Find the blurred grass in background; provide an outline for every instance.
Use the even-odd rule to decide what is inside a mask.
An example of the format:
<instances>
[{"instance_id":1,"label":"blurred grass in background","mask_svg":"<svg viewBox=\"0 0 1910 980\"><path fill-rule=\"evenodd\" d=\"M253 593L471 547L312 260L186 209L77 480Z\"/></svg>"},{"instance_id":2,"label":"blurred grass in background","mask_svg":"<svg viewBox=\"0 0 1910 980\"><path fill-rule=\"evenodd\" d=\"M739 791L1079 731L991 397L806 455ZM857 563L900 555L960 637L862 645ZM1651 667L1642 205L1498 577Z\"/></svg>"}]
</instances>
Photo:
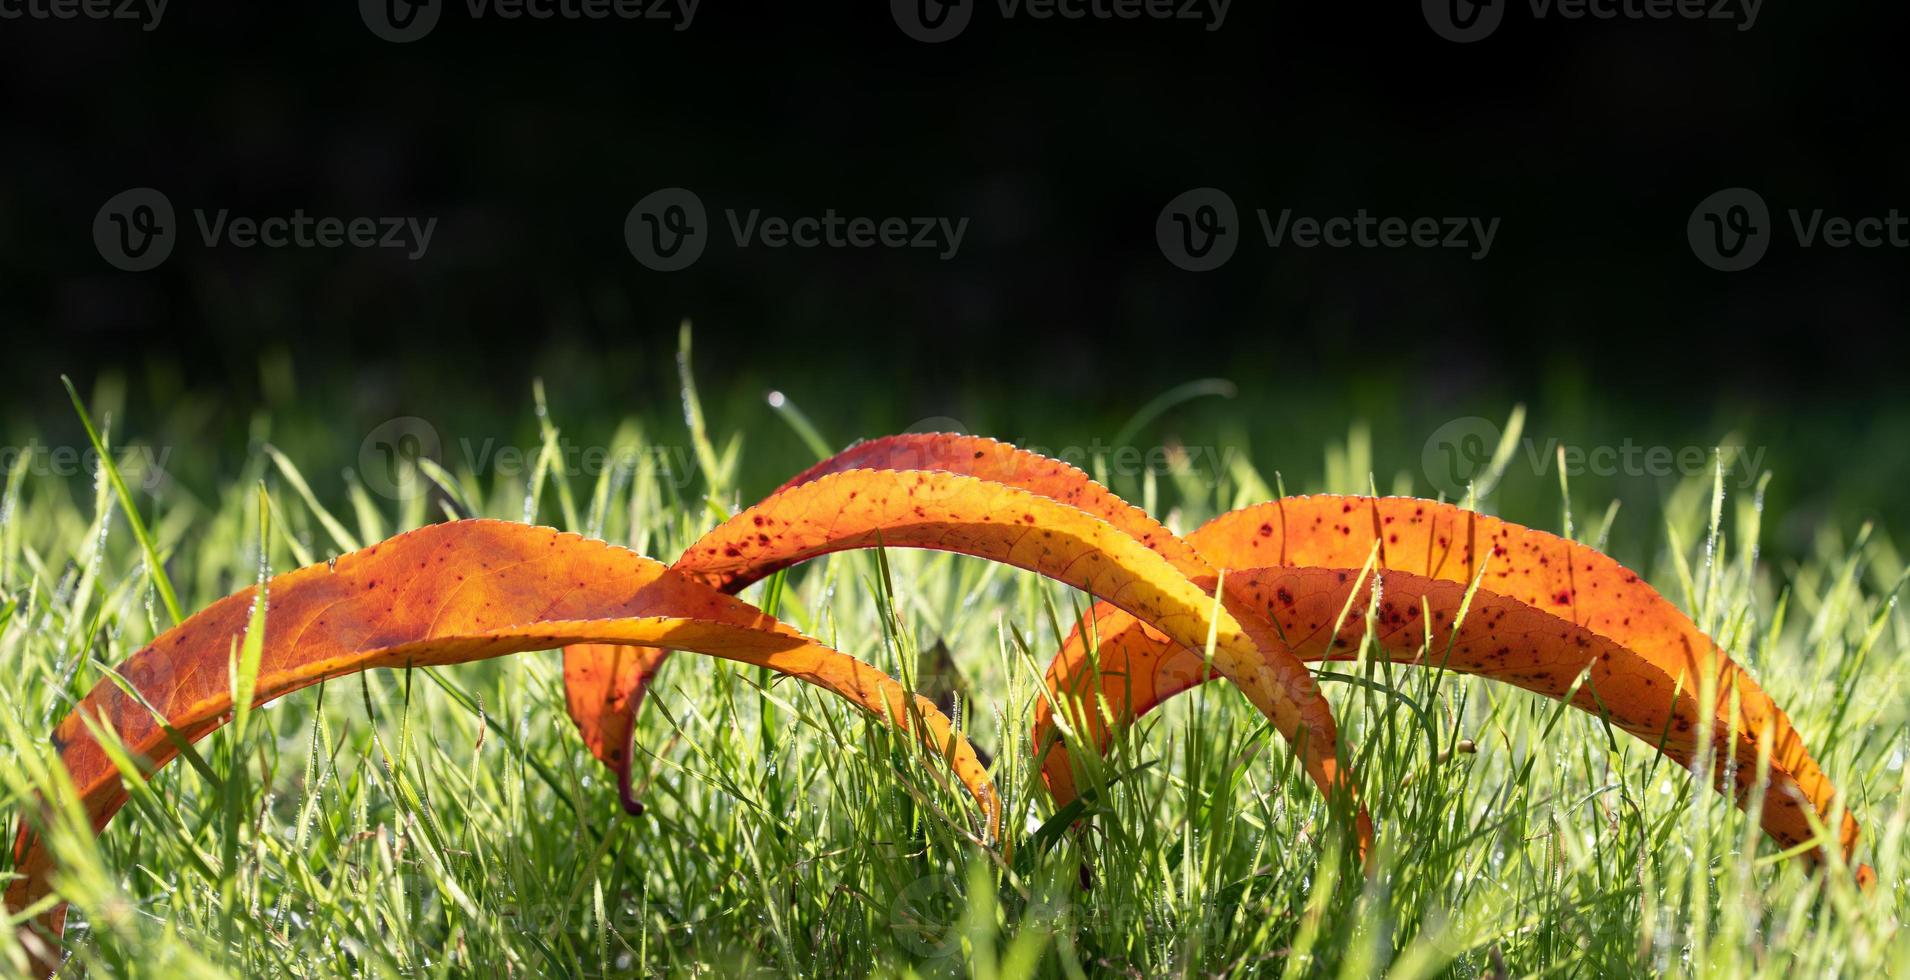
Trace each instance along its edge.
<instances>
[{"instance_id":1,"label":"blurred grass in background","mask_svg":"<svg viewBox=\"0 0 1910 980\"><path fill-rule=\"evenodd\" d=\"M1467 418L1502 427L1514 405L1526 405L1525 436L1498 489L1495 510L1510 519L1545 527L1559 514L1557 446L1614 460L1631 446L1637 466L1574 466L1572 491L1587 502L1622 501L1611 539L1623 559L1658 537L1662 503L1680 478L1710 467L1647 466L1647 449L1673 455L1733 445L1771 474L1766 552L1783 560L1809 555L1822 532L1848 536L1874 521L1880 537L1910 524L1910 404L1876 389L1833 400L1736 393L1720 383L1650 386L1626 378L1610 385L1559 362L1526 378L1425 376L1381 363L1355 377L1320 377L1295 364L1284 375L1228 374L1222 362L1208 376L1114 376L1090 384L1046 382L1067 366L1010 361L992 373L962 367L910 376L846 350L841 369L818 370L806 354L779 371L774 351L708 346L697 357L703 407L710 429L742 440L734 485L752 501L810 462L814 454L767 402L770 392L783 392L831 446L892 432L951 427L1055 451L1130 448L1141 456L1179 444L1201 452L1238 454L1298 487L1333 477L1327 447L1349 442L1359 472L1371 471L1380 491L1458 497L1432 466L1439 440ZM160 359L75 379L99 416L113 418L121 440L167 453L159 494L173 504L205 508L268 442L298 461L322 501L343 503L343 471L362 468L394 418L422 420L436 433L445 466L523 482L541 442L531 383L540 378L574 460L605 453L622 427L635 424L660 460L688 453L677 366L667 351L642 359L557 346L485 377L438 369L427 360L381 361L356 374L325 367L308 375L281 349L221 386L194 385L179 365ZM87 443L56 376L17 378L0 411L0 442L8 462L29 447L83 451ZM1155 400L1188 387L1200 392L1136 419ZM1750 489L1741 469L1727 475L1733 492Z\"/></svg>"}]
</instances>

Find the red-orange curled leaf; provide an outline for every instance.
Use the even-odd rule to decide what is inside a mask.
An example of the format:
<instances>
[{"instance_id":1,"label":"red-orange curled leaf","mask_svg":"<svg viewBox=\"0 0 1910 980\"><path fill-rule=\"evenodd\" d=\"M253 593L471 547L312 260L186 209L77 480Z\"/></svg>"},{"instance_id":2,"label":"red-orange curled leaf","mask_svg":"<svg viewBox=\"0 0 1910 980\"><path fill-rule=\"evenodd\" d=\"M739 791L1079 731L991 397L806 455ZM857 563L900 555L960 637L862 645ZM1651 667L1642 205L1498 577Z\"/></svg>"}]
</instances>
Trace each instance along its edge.
<instances>
[{"instance_id":1,"label":"red-orange curled leaf","mask_svg":"<svg viewBox=\"0 0 1910 980\"><path fill-rule=\"evenodd\" d=\"M374 668L452 664L574 643L640 644L690 650L771 669L831 691L921 739L934 752L944 756L985 814L991 836L998 828L1000 804L986 771L940 711L871 666L815 643L747 604L708 588L628 550L546 528L488 520L473 520L426 527L337 559L274 577L267 582L267 612L255 702L262 703L321 680ZM57 728L52 739L96 829L103 828L128 797L120 774L89 730L86 719L112 730L130 753L154 770L177 754L154 712L191 741L201 738L231 719L228 653L247 625L258 590L249 588L212 605L161 635L117 669L152 709L109 682L98 685ZM8 908L21 909L49 892L50 857L24 822L15 853L18 875L5 892ZM63 905L42 918L40 925L57 937L63 924Z\"/></svg>"},{"instance_id":2,"label":"red-orange curled leaf","mask_svg":"<svg viewBox=\"0 0 1910 980\"><path fill-rule=\"evenodd\" d=\"M1124 502L1071 466L991 440L965 436L932 434L891 437L858 445L791 480L763 502L693 544L674 567L726 590L738 590L784 566L831 551L881 545L947 550L1017 565L1106 596L1095 576L1126 589L1135 570L1145 580L1175 585L1188 596L1211 594L1215 575L1199 556L1144 512ZM1301 753L1309 773L1325 791L1353 790L1336 757L1337 737L1331 713L1314 680L1260 615L1225 598L1215 668L1238 683ZM621 747L627 744L631 712L661 658L647 658L619 672L601 652L571 650L566 661L579 667L567 680L573 713L591 743ZM1190 630L1182 620L1162 626L1191 649L1204 651L1206 629ZM1015 553L1018 542L1055 540L1058 531L1071 544L1059 553ZM1370 840L1370 823L1362 809L1355 820L1361 846ZM591 723L606 725L607 733L591 734ZM620 784L628 787L627 770L619 770Z\"/></svg>"},{"instance_id":3,"label":"red-orange curled leaf","mask_svg":"<svg viewBox=\"0 0 1910 980\"><path fill-rule=\"evenodd\" d=\"M1169 559L1183 574L1195 578L1213 574L1189 547L1140 509L1129 504L1073 466L992 439L948 433L923 433L889 436L858 443L790 479L765 499L829 475L855 470L932 470L960 474L1011 486L1064 503L1100 518ZM642 812L631 781L631 746L635 720L649 685L668 658L669 650L579 644L564 649L566 705L587 746L616 776L625 810ZM745 574L708 582L733 595L763 576L747 568ZM700 573L699 550L691 548L672 566L681 572Z\"/></svg>"},{"instance_id":4,"label":"red-orange curled leaf","mask_svg":"<svg viewBox=\"0 0 1910 980\"><path fill-rule=\"evenodd\" d=\"M1807 809L1827 822L1836 794L1781 708L1693 622L1628 568L1587 546L1447 504L1408 498L1317 496L1285 499L1224 514L1187 537L1190 544L1226 573L1227 589L1274 621L1306 661L1354 657L1367 627L1363 615L1347 616L1338 636L1330 635L1350 597L1362 612L1371 594L1371 581L1352 592L1376 546L1380 592L1375 642L1402 662L1415 662L1429 646L1433 663L1563 699L1582 672L1587 678L1570 702L1641 738L1683 765L1692 761L1708 728L1717 748L1734 756L1735 797L1744 804L1756 775L1759 743L1770 741L1772 790L1762 809L1762 827L1786 847L1812 839ZM1094 609L1103 699L1127 725L1172 695L1201 682L1178 645L1110 606ZM1060 690L1087 686L1088 651L1079 629L1049 667L1049 683ZM1858 824L1847 812L1836 832L1838 847L1847 859L1857 840ZM1073 779L1065 755L1049 754L1043 770L1051 782ZM1453 629L1462 601L1483 563L1484 575L1462 625ZM1718 696L1707 706L1697 700L1707 681ZM1128 677L1171 679L1167 684L1129 684ZM1729 703L1735 688L1739 707L1734 718ZM1093 733L1105 744L1105 726Z\"/></svg>"}]
</instances>

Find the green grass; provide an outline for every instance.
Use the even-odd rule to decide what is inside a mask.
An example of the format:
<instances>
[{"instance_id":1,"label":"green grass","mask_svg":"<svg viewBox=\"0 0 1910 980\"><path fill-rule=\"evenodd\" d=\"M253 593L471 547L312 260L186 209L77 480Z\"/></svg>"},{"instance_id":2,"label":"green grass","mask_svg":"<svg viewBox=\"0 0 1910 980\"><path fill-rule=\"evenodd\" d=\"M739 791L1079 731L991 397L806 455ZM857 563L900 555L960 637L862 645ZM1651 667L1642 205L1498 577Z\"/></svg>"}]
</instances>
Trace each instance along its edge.
<instances>
[{"instance_id":1,"label":"green grass","mask_svg":"<svg viewBox=\"0 0 1910 980\"><path fill-rule=\"evenodd\" d=\"M1366 661L1324 675L1379 829L1377 860L1365 870L1283 743L1233 689L1213 684L1151 717L1092 772L1085 833L1061 833L1030 769L1026 737L1040 670L1088 598L1028 574L950 555L900 551L822 559L745 593L807 633L914 683L940 668L922 653L944 642L970 693L960 704L968 733L993 756L1016 849L1012 862L974 845L975 811L912 746L829 697L750 668L684 655L671 662L640 719L638 764L649 785L647 814L628 818L565 716L555 652L438 670L369 672L289 696L198 744L203 765L163 769L98 839L55 823L74 960L96 975L605 976L672 974L1483 976L1731 975L1868 976L1909 973L1905 755L1909 622L1892 600L1904 566L1882 533L1821 526L1803 558L1759 560L1764 515L1755 498L1695 477L1620 512L1642 571L1746 663L1790 716L1862 820L1879 887L1860 895L1842 873L1813 877L1763 839L1755 822L1642 744L1588 716L1507 686ZM31 793L61 791L44 776L48 732L77 697L170 622L170 591L186 613L257 579L456 512L561 524L666 559L749 499L735 487L744 453L692 411L692 429L628 420L607 443L634 461L592 477L565 471L562 453L538 453L523 475L416 473L396 501L255 443L211 494L154 498L139 481L10 474L0 517L0 789L10 835ZM1409 462L1376 462L1360 431L1329 447L1324 477L1303 487L1241 459L1216 477L1115 478L1114 486L1180 530L1273 492L1413 490ZM1598 542L1610 527L1606 502L1554 494L1552 527ZM537 391L538 446L562 437ZM0 962L25 968L9 929L0 930ZM658 465L677 457L700 461L693 480Z\"/></svg>"}]
</instances>

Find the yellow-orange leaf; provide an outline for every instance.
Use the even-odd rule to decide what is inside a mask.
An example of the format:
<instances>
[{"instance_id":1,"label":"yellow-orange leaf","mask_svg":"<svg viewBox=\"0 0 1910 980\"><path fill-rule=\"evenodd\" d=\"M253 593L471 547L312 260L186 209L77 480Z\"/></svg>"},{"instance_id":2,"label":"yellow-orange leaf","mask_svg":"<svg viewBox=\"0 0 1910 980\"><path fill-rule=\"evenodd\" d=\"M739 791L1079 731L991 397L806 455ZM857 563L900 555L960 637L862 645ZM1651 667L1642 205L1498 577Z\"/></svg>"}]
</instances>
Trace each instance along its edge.
<instances>
[{"instance_id":1,"label":"yellow-orange leaf","mask_svg":"<svg viewBox=\"0 0 1910 980\"><path fill-rule=\"evenodd\" d=\"M1213 574L1190 548L1140 509L1130 505L1071 465L987 438L943 433L922 433L884 437L859 443L795 476L766 498L833 474L854 470L935 470L966 475L1014 487L1064 503L1100 518L1166 557L1184 575L1196 578ZM588 749L616 775L622 804L629 813L642 812L631 781L631 747L634 722L648 687L669 657L665 649L580 644L564 649L566 704ZM705 580L732 595L761 578L761 573ZM701 573L700 556L709 552L692 548L672 566L682 572Z\"/></svg>"},{"instance_id":2,"label":"yellow-orange leaf","mask_svg":"<svg viewBox=\"0 0 1910 980\"><path fill-rule=\"evenodd\" d=\"M984 811L993 835L1000 815L994 787L971 749L936 708L869 665L815 643L750 606L683 577L633 552L551 529L475 519L423 528L326 563L273 577L267 584L267 616L255 700L262 703L324 679L373 668L452 664L574 643L637 644L688 650L769 668L831 691L918 738L947 762ZM193 741L227 723L233 710L227 654L251 616L256 588L222 599L157 638L118 669L146 704L109 682L97 686L56 729L54 743L96 829L104 826L127 798L120 774L89 730L87 720L106 727L151 769L162 766L177 753L159 719ZM50 856L25 824L15 846L18 877L6 890L7 907L21 909L49 892ZM40 924L57 936L63 923L63 906L43 917Z\"/></svg>"},{"instance_id":3,"label":"yellow-orange leaf","mask_svg":"<svg viewBox=\"0 0 1910 980\"><path fill-rule=\"evenodd\" d=\"M1684 614L1627 568L1590 547L1454 506L1409 498L1315 496L1285 499L1224 514L1187 537L1191 545L1226 574L1227 590L1275 622L1303 660L1354 657L1367 626L1362 615L1349 615L1337 637L1332 631L1350 597L1361 612L1372 593L1359 574L1376 547L1380 591L1375 642L1402 661L1415 662L1427 649L1434 664L1503 681L1560 700L1586 675L1571 704L1594 713L1608 713L1613 723L1687 765L1712 738L1718 771L1736 773L1732 795L1744 804L1756 776L1759 744L1769 741L1772 790L1761 811L1764 830L1787 847L1812 839L1809 816L1828 821L1836 794L1785 715L1760 687ZM1102 693L1118 724L1129 724L1172 695L1202 682L1179 645L1119 611L1101 604L1094 610ZM1081 691L1089 684L1086 642L1078 629L1049 667L1049 682L1055 689ZM1073 781L1065 753L1050 753L1043 766L1050 783ZM1836 830L1837 845L1847 859L1859 835L1856 820L1847 813ZM1463 623L1454 627L1466 590L1484 565L1484 574ZM1092 733L1106 745L1104 725Z\"/></svg>"},{"instance_id":4,"label":"yellow-orange leaf","mask_svg":"<svg viewBox=\"0 0 1910 980\"><path fill-rule=\"evenodd\" d=\"M991 440L944 434L896 436L858 445L794 478L777 492L692 545L674 567L725 590L736 591L780 568L824 553L877 545L932 548L987 558L1033 570L1122 604L1130 595L1105 590L1173 587L1179 612L1140 614L1204 656L1211 599L1193 603L1193 595L1210 596L1215 575L1199 556L1145 513L1127 504L1071 466ZM1353 790L1336 760L1337 738L1329 707L1311 676L1259 614L1226 598L1220 615L1214 669L1235 680L1293 744L1300 747L1307 771L1325 791ZM618 666L601 650L567 650L567 688L574 715L590 744L617 747L605 761L617 770L643 686L662 660L658 653ZM1361 847L1370 839L1370 823L1362 809L1356 819ZM619 769L620 785L629 786L627 770ZM1073 798L1070 792L1055 796L1060 804Z\"/></svg>"}]
</instances>

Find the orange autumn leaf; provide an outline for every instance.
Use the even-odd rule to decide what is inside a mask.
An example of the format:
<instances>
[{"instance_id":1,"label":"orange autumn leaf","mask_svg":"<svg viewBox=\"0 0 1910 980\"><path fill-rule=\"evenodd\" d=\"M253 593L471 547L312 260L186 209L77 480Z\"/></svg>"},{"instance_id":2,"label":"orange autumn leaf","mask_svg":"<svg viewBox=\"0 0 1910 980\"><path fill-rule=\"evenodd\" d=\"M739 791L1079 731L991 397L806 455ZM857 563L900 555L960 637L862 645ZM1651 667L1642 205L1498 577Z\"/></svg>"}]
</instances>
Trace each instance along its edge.
<instances>
[{"instance_id":1,"label":"orange autumn leaf","mask_svg":"<svg viewBox=\"0 0 1910 980\"><path fill-rule=\"evenodd\" d=\"M265 583L267 612L253 701L260 704L325 679L375 668L446 665L575 643L637 644L688 650L767 668L831 691L917 738L946 761L983 810L991 837L997 834L1001 808L994 788L972 749L938 710L871 666L814 642L741 601L715 592L633 552L551 529L490 520L469 520L427 527L321 564L276 576ZM190 742L229 722L234 708L228 657L251 619L258 589L249 588L213 604L160 636L117 668L139 699L109 681L96 686L54 732L53 743L95 830L102 829L128 798L121 774L88 725L104 726L151 772L178 754L162 720ZM25 821L15 847L17 878L6 888L6 907L21 910L49 893L52 858ZM57 938L63 926L64 906L56 906L39 924Z\"/></svg>"},{"instance_id":2,"label":"orange autumn leaf","mask_svg":"<svg viewBox=\"0 0 1910 980\"><path fill-rule=\"evenodd\" d=\"M1769 744L1771 790L1762 809L1762 828L1787 848L1812 839L1811 820L1829 821L1837 795L1786 716L1759 686L1684 614L1630 570L1587 546L1458 507L1410 498L1311 496L1285 499L1224 514L1187 537L1190 544L1218 567L1227 568L1227 590L1274 621L1302 659L1351 659L1360 647L1373 584L1359 575L1372 555L1380 582L1374 642L1404 663L1425 657L1448 670L1488 676L1602 715L1681 764L1690 765L1708 735L1718 749L1717 773L1735 772L1732 794L1743 806L1756 779L1759 746ZM1169 697L1203 681L1179 646L1114 608L1099 604L1091 613L1099 643L1100 696L1117 725L1130 724ZM1081 692L1091 685L1086 641L1078 628L1051 664L1047 678L1054 689ZM1045 777L1066 786L1074 779L1065 753L1052 751L1044 761ZM1847 860L1859 836L1856 820L1846 812L1834 835ZM1462 623L1454 625L1469 585L1477 577L1480 584ZM1104 749L1109 733L1099 711L1091 734ZM1356 612L1332 635L1350 598ZM1037 739L1051 722L1038 718Z\"/></svg>"},{"instance_id":3,"label":"orange autumn leaf","mask_svg":"<svg viewBox=\"0 0 1910 980\"><path fill-rule=\"evenodd\" d=\"M991 439L953 434L929 433L891 436L858 443L790 479L765 500L828 475L854 470L942 470L1016 487L1081 509L1113 525L1169 559L1184 575L1212 575L1190 548L1142 511L1114 495L1073 466ZM630 753L635 719L648 688L670 653L660 649L578 644L564 649L566 704L589 750L616 775L622 803L629 813L643 812L632 785ZM705 579L713 586L733 595L763 576L757 574ZM687 573L701 572L698 549L690 548L673 567Z\"/></svg>"},{"instance_id":4,"label":"orange autumn leaf","mask_svg":"<svg viewBox=\"0 0 1910 980\"><path fill-rule=\"evenodd\" d=\"M1226 596L1217 617L1209 616L1215 573L1193 550L1138 508L1129 505L1070 465L988 439L941 433L888 437L857 445L797 476L759 505L737 516L690 547L673 567L732 593L800 560L850 548L888 546L932 548L1000 561L1047 575L1138 613L1188 649L1196 672L1204 671L1209 619L1218 619L1213 669L1235 681L1300 752L1308 774L1327 793L1354 788L1337 761L1337 734L1328 705L1311 675L1258 613ZM611 749L605 760L628 788L627 750L635 709L664 655L647 651L619 660L610 650L567 649L567 696L588 744ZM1371 823L1362 808L1355 819L1361 849L1371 838ZM1073 799L1067 792L1054 794L1058 805Z\"/></svg>"}]
</instances>

